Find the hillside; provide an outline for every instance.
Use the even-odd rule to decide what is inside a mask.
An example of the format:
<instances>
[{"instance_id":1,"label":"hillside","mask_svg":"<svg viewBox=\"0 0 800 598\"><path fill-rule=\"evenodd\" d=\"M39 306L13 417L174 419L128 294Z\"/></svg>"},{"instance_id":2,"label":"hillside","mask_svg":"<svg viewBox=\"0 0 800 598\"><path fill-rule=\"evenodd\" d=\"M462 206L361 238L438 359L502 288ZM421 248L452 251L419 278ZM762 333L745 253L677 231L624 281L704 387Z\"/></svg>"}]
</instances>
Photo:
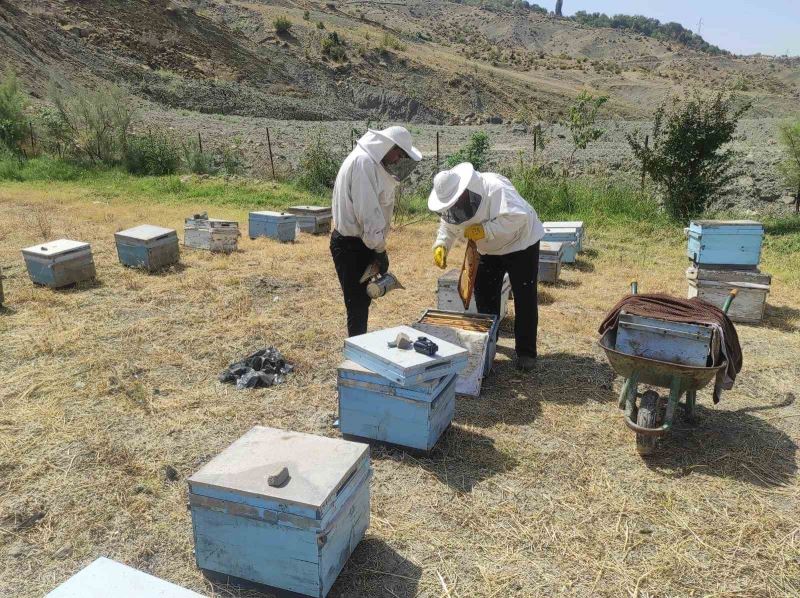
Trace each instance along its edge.
<instances>
[{"instance_id":1,"label":"hillside","mask_svg":"<svg viewBox=\"0 0 800 598\"><path fill-rule=\"evenodd\" d=\"M680 93L697 84L706 89L735 89L755 102L750 117L781 116L800 109L800 62L762 57L715 56L617 29L591 27L526 10L445 2L414 0L385 4L376 2L242 1L193 0L189 2L141 1L120 2L48 0L0 3L0 52L38 97L44 97L50 79L91 85L103 80L126 84L139 97L169 107L205 112L304 120L359 120L373 118L449 124L557 119L573 96L584 87L610 96L606 117L642 119L668 91ZM285 34L276 34L273 22L279 15L289 18L292 28Z\"/></svg>"}]
</instances>

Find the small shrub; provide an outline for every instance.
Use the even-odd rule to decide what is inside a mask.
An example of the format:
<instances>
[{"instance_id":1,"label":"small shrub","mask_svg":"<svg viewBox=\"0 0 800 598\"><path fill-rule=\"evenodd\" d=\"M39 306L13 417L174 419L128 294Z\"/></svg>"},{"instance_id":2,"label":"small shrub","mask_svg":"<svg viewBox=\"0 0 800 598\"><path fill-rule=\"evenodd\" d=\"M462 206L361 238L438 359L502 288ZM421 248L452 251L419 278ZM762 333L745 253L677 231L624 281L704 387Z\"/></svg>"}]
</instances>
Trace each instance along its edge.
<instances>
[{"instance_id":1,"label":"small shrub","mask_svg":"<svg viewBox=\"0 0 800 598\"><path fill-rule=\"evenodd\" d=\"M318 21L316 26L318 30L323 30L325 29L325 25L322 21Z\"/></svg>"},{"instance_id":2,"label":"small shrub","mask_svg":"<svg viewBox=\"0 0 800 598\"><path fill-rule=\"evenodd\" d=\"M0 145L17 152L21 143L25 138L26 128L24 113L26 102L24 94L13 71L8 70L0 83Z\"/></svg>"},{"instance_id":3,"label":"small shrub","mask_svg":"<svg viewBox=\"0 0 800 598\"><path fill-rule=\"evenodd\" d=\"M280 16L275 19L273 23L275 28L276 33L283 35L289 33L292 27L292 23L286 16Z\"/></svg>"},{"instance_id":4,"label":"small shrub","mask_svg":"<svg viewBox=\"0 0 800 598\"><path fill-rule=\"evenodd\" d=\"M162 176L176 173L180 165L180 157L178 149L173 141L164 133L159 132L141 136L134 136L129 139L125 161L125 167L130 173L138 175L145 175Z\"/></svg>"},{"instance_id":5,"label":"small shrub","mask_svg":"<svg viewBox=\"0 0 800 598\"><path fill-rule=\"evenodd\" d=\"M347 57L346 50L344 44L335 31L328 34L321 42L323 55L327 56L333 60L340 62L346 61Z\"/></svg>"},{"instance_id":6,"label":"small shrub","mask_svg":"<svg viewBox=\"0 0 800 598\"><path fill-rule=\"evenodd\" d=\"M470 162L476 170L480 171L486 162L490 146L488 135L484 132L476 132L471 136L470 140L466 146L454 154L448 157L445 163L449 169L463 162Z\"/></svg>"},{"instance_id":7,"label":"small shrub","mask_svg":"<svg viewBox=\"0 0 800 598\"><path fill-rule=\"evenodd\" d=\"M792 122L786 122L780 125L779 130L779 135L781 144L784 150L785 158L779 167L787 186L795 192L795 210L800 212L800 118Z\"/></svg>"},{"instance_id":8,"label":"small shrub","mask_svg":"<svg viewBox=\"0 0 800 598\"><path fill-rule=\"evenodd\" d=\"M303 15L303 19L306 21L309 21L310 19L310 12L307 10L305 10Z\"/></svg>"},{"instance_id":9,"label":"small shrub","mask_svg":"<svg viewBox=\"0 0 800 598\"><path fill-rule=\"evenodd\" d=\"M390 50L400 51L404 51L407 49L407 45L402 42L397 38L389 33L390 32L385 32L383 37L379 45L379 50L382 52L387 52Z\"/></svg>"},{"instance_id":10,"label":"small shrub","mask_svg":"<svg viewBox=\"0 0 800 598\"><path fill-rule=\"evenodd\" d=\"M223 147L220 153L221 164L226 174L230 175L241 174L244 170L244 157L237 143Z\"/></svg>"},{"instance_id":11,"label":"small shrub","mask_svg":"<svg viewBox=\"0 0 800 598\"><path fill-rule=\"evenodd\" d=\"M340 164L340 158L322 138L319 134L315 141L306 151L300 162L297 182L299 186L313 193L323 194L328 192L333 188Z\"/></svg>"},{"instance_id":12,"label":"small shrub","mask_svg":"<svg viewBox=\"0 0 800 598\"><path fill-rule=\"evenodd\" d=\"M737 175L732 172L734 152L730 147L723 149L733 139L738 121L750 104L735 108L735 98L721 92L707 98L697 93L685 100L674 97L663 102L656 111L649 145L643 143L640 132L627 135L627 140L643 169L656 184L663 195L666 212L681 222L704 213L712 200L723 194Z\"/></svg>"},{"instance_id":13,"label":"small shrub","mask_svg":"<svg viewBox=\"0 0 800 598\"><path fill-rule=\"evenodd\" d=\"M587 91L582 91L577 97L575 103L569 108L569 118L566 124L570 131L574 146L570 157L568 170L572 165L577 151L586 149L589 143L596 141L604 134L604 130L596 127L596 123L599 110L607 101L609 97L603 96L595 97Z\"/></svg>"},{"instance_id":14,"label":"small shrub","mask_svg":"<svg viewBox=\"0 0 800 598\"><path fill-rule=\"evenodd\" d=\"M190 173L197 174L215 174L218 170L215 164L214 157L211 152L201 150L199 142L193 139L190 139L182 145L183 162L186 168Z\"/></svg>"}]
</instances>

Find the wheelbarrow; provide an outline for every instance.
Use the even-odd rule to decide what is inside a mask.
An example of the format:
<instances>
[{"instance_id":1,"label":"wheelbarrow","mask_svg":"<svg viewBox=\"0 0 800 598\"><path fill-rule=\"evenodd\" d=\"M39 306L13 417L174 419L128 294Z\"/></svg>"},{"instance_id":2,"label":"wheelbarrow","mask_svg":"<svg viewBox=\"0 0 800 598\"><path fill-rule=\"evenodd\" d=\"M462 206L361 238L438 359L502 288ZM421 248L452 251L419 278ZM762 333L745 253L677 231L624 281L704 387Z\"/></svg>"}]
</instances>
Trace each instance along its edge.
<instances>
[{"instance_id":1,"label":"wheelbarrow","mask_svg":"<svg viewBox=\"0 0 800 598\"><path fill-rule=\"evenodd\" d=\"M619 398L619 406L624 412L624 422L635 433L637 450L642 456L654 453L658 439L671 431L678 406L682 404L687 422L693 423L697 396L697 391L705 387L727 366L727 362L708 367L693 366L647 358L618 351L616 347L617 329L609 329L598 342L605 353L614 372L624 378ZM653 389L639 394L639 384L670 389L665 410L662 397ZM737 293L734 288L724 304L722 309L726 314ZM639 287L635 281L631 283L631 294L637 294ZM685 394L685 404L679 401Z\"/></svg>"}]
</instances>

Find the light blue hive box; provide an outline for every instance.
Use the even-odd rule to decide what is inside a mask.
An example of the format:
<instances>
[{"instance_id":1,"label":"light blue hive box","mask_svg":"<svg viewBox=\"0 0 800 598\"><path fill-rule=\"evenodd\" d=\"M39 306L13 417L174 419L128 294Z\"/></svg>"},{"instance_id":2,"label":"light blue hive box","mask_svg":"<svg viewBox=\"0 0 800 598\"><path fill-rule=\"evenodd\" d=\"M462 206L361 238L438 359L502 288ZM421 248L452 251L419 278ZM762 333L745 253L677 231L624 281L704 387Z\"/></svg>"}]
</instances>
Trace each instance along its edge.
<instances>
[{"instance_id":1,"label":"light blue hive box","mask_svg":"<svg viewBox=\"0 0 800 598\"><path fill-rule=\"evenodd\" d=\"M48 594L44 598L204 598L201 594L185 589L107 558L99 558Z\"/></svg>"},{"instance_id":2,"label":"light blue hive box","mask_svg":"<svg viewBox=\"0 0 800 598\"><path fill-rule=\"evenodd\" d=\"M189 502L193 524L197 565L213 577L228 576L230 581L240 580L316 597L326 596L349 557L362 538L369 524L371 470L368 445L272 428L256 426L189 478ZM289 480L281 486L270 485L269 478L284 468L288 468Z\"/></svg>"},{"instance_id":3,"label":"light blue hive box","mask_svg":"<svg viewBox=\"0 0 800 598\"><path fill-rule=\"evenodd\" d=\"M297 216L285 212L263 211L255 211L249 213L249 235L252 240L258 237L266 237L283 242L295 241L297 222Z\"/></svg>"},{"instance_id":4,"label":"light blue hive box","mask_svg":"<svg viewBox=\"0 0 800 598\"><path fill-rule=\"evenodd\" d=\"M96 272L90 245L84 242L64 239L54 241L29 247L22 250L23 255L30 278L36 284L44 285L53 288L57 288L92 279L96 277Z\"/></svg>"},{"instance_id":5,"label":"light blue hive box","mask_svg":"<svg viewBox=\"0 0 800 598\"><path fill-rule=\"evenodd\" d=\"M741 268L756 268L760 262L764 231L763 225L758 222L745 220L731 221L697 220L691 222L688 231L687 257L696 265Z\"/></svg>"},{"instance_id":6,"label":"light blue hive box","mask_svg":"<svg viewBox=\"0 0 800 598\"><path fill-rule=\"evenodd\" d=\"M157 226L145 224L115 233L115 240L119 259L122 264L131 267L154 271L179 262L179 242L176 230Z\"/></svg>"}]
</instances>

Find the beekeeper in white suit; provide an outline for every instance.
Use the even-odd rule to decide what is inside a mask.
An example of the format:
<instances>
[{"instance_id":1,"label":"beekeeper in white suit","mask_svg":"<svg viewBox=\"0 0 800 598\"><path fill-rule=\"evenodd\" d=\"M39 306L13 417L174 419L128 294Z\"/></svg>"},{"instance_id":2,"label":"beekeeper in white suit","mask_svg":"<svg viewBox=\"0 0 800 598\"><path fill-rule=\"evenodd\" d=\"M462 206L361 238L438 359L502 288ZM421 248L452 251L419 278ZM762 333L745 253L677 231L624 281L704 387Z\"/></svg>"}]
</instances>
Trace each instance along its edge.
<instances>
[{"instance_id":1,"label":"beekeeper in white suit","mask_svg":"<svg viewBox=\"0 0 800 598\"><path fill-rule=\"evenodd\" d=\"M366 333L370 300L366 290L367 284L359 281L371 262L378 262L382 275L388 271L389 261L386 252L386 241L393 214L397 184L409 176L422 158L421 153L413 146L410 133L402 126L393 126L380 131L370 130L359 139L356 146L344 161L338 172L333 192L332 207L334 225L330 243L330 248L346 306L348 337Z\"/></svg>"},{"instance_id":2,"label":"beekeeper in white suit","mask_svg":"<svg viewBox=\"0 0 800 598\"><path fill-rule=\"evenodd\" d=\"M515 339L518 368L526 370L533 368L537 354L538 305L537 286L540 241L544 236L544 229L534 209L517 191L508 179L498 174L477 172L470 163L462 163L452 169L437 173L428 203L429 209L439 214L441 218L437 238L434 244L434 263L443 270L447 265L447 255L458 237L474 240L480 257L474 289L477 310L481 313L499 315L503 280L508 272L514 297L515 313Z\"/></svg>"}]
</instances>

